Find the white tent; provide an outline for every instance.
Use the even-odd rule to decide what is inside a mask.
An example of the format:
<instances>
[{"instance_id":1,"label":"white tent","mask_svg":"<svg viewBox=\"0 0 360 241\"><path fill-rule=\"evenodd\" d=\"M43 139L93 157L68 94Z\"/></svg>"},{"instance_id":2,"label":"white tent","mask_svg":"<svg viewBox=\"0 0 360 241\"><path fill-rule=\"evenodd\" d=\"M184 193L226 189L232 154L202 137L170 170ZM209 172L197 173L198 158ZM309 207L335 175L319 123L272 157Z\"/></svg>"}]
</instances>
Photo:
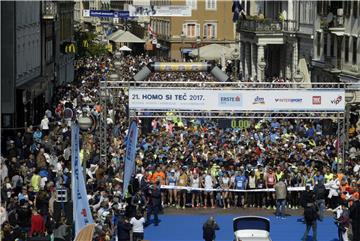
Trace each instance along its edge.
<instances>
[{"instance_id":1,"label":"white tent","mask_svg":"<svg viewBox=\"0 0 360 241\"><path fill-rule=\"evenodd\" d=\"M116 43L144 43L146 42L142 39L141 39L130 32L128 31L119 30L108 36L108 38L111 42L112 41Z\"/></svg>"},{"instance_id":2,"label":"white tent","mask_svg":"<svg viewBox=\"0 0 360 241\"><path fill-rule=\"evenodd\" d=\"M197 57L199 53L200 55L200 59L205 60L218 60L223 58L228 59L232 59L232 53L234 50L234 48L221 45L217 44L211 44L198 48L200 49L195 49L190 52L190 56Z\"/></svg>"},{"instance_id":3,"label":"white tent","mask_svg":"<svg viewBox=\"0 0 360 241\"><path fill-rule=\"evenodd\" d=\"M120 51L132 51L132 49L126 46L122 46L119 50Z\"/></svg>"}]
</instances>

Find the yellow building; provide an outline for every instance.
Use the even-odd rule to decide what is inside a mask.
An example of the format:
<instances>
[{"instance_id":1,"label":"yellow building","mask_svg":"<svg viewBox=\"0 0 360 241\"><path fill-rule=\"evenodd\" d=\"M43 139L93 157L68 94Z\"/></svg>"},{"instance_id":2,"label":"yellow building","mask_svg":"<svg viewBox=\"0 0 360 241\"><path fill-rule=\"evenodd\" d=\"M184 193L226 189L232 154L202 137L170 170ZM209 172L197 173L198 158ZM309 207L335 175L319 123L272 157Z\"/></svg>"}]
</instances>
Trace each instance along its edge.
<instances>
[{"instance_id":1,"label":"yellow building","mask_svg":"<svg viewBox=\"0 0 360 241\"><path fill-rule=\"evenodd\" d=\"M191 16L183 17L151 17L151 25L154 31L157 35L157 51L163 56L171 57L171 59L180 60L191 51L198 48L198 47L214 43L227 45L235 43L235 27L232 21L232 1L218 0L178 0L176 1L155 1L151 4L162 5L189 5L192 7Z\"/></svg>"}]
</instances>

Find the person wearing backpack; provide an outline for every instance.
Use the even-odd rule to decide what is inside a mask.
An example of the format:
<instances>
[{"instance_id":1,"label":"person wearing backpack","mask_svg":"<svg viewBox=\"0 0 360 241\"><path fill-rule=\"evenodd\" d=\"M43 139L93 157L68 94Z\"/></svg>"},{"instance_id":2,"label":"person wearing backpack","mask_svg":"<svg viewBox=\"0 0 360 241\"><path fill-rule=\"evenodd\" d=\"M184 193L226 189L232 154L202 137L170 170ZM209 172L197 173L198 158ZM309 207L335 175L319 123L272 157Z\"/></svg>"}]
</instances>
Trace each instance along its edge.
<instances>
[{"instance_id":1,"label":"person wearing backpack","mask_svg":"<svg viewBox=\"0 0 360 241\"><path fill-rule=\"evenodd\" d=\"M318 211L316 206L315 203L308 203L307 206L304 207L304 218L306 226L306 228L302 241L307 241L308 239L308 237L307 237L310 230L312 228L313 233L313 237L312 240L315 241L317 240L317 227Z\"/></svg>"},{"instance_id":2,"label":"person wearing backpack","mask_svg":"<svg viewBox=\"0 0 360 241\"><path fill-rule=\"evenodd\" d=\"M325 186L323 182L324 181L319 181L314 187L313 193L314 192L316 206L318 207L319 211L319 220L322 221L323 221L325 208L325 201L327 193L326 190Z\"/></svg>"}]
</instances>

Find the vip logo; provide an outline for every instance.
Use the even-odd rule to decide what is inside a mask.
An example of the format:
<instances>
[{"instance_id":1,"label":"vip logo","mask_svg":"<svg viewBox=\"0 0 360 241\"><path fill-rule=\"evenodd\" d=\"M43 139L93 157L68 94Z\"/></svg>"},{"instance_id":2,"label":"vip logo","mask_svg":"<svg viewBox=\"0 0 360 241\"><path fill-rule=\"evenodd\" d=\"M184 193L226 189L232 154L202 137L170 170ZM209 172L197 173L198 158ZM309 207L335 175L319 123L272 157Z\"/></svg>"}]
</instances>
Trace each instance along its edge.
<instances>
[{"instance_id":1,"label":"vip logo","mask_svg":"<svg viewBox=\"0 0 360 241\"><path fill-rule=\"evenodd\" d=\"M313 105L321 105L321 96L314 96L313 95L312 100Z\"/></svg>"},{"instance_id":2,"label":"vip logo","mask_svg":"<svg viewBox=\"0 0 360 241\"><path fill-rule=\"evenodd\" d=\"M342 96L338 96L336 99L332 100L331 101L332 104L338 105L342 100Z\"/></svg>"}]
</instances>

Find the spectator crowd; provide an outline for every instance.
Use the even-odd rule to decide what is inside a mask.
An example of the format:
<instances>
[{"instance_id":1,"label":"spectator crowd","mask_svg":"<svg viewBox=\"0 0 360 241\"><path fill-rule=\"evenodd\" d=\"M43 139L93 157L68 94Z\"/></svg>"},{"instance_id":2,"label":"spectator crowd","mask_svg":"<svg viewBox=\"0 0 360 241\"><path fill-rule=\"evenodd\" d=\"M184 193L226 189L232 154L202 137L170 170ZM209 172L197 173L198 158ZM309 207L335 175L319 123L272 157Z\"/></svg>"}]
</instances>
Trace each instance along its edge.
<instances>
[{"instance_id":1,"label":"spectator crowd","mask_svg":"<svg viewBox=\"0 0 360 241\"><path fill-rule=\"evenodd\" d=\"M128 193L122 194L125 148L128 125L127 90L120 89L111 94L107 107L108 141L108 155L105 163L100 163L99 141L97 132L81 133L80 159L86 170L86 182L89 201L97 225L96 240L114 240L116 233L119 240L129 240L131 229L134 241L143 239L144 226L151 224L150 215L154 215L154 224L159 224L157 214L170 206L179 209L195 208L256 208L277 209L277 215L283 218L283 208L297 209L307 207L307 203L315 203L319 210L319 219L323 218L325 209L336 211L340 206L349 207L359 202L360 172L360 141L356 126L358 119L352 120L349 132L350 137L345 159L341 159L342 142L338 139L336 121L321 119L310 120L298 119L289 120L272 118L252 119L248 128L220 128L217 120L200 118L181 119L169 111L167 118L155 118L137 119L139 134L136 158L136 171L131 180ZM0 216L3 240L20 240L52 237L56 240L71 240L71 218L66 215L66 206L57 204L57 189L64 189L71 193L71 132L66 109L71 109L76 115L89 114L99 118L104 107L99 104L99 83L105 80L114 68L111 57L79 59L76 63L76 81L58 88L41 122L2 138L1 177L2 181ZM118 72L121 80L129 81L143 66L156 59L143 55L136 56L128 55L120 58L121 65ZM214 81L213 77L207 73L154 73L148 80L167 81ZM281 185L287 187L302 188L306 191L281 191ZM353 214L354 226L359 225L360 217ZM270 192L264 189L275 187L276 192ZM253 189L263 189L255 192L244 192ZM347 226L353 224L350 217ZM166 189L159 189L164 184Z\"/></svg>"}]
</instances>

